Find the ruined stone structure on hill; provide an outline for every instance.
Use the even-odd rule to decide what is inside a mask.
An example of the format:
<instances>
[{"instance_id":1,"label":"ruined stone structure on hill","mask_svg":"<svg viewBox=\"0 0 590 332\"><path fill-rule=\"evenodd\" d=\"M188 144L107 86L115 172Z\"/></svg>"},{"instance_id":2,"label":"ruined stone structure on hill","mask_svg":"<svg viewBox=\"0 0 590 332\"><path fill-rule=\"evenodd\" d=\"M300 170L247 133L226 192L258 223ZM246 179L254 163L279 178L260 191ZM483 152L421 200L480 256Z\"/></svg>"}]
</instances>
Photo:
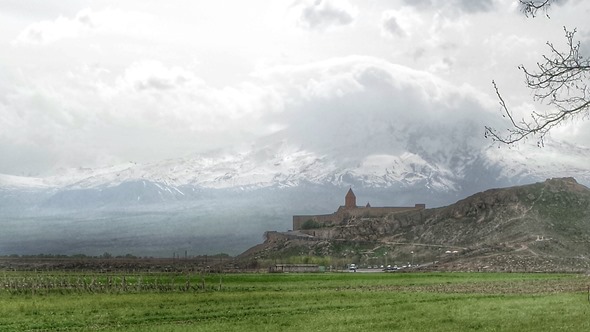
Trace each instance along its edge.
<instances>
[{"instance_id":1,"label":"ruined stone structure on hill","mask_svg":"<svg viewBox=\"0 0 590 332\"><path fill-rule=\"evenodd\" d=\"M313 228L328 227L336 225L340 223L344 220L351 217L379 217L393 213L414 210L420 210L425 209L425 204L417 204L413 207L372 207L368 202L365 207L360 207L356 205L356 196L350 188L345 197L345 204L339 207L337 211L331 214L321 215L297 215L293 216L293 230L300 230Z\"/></svg>"}]
</instances>

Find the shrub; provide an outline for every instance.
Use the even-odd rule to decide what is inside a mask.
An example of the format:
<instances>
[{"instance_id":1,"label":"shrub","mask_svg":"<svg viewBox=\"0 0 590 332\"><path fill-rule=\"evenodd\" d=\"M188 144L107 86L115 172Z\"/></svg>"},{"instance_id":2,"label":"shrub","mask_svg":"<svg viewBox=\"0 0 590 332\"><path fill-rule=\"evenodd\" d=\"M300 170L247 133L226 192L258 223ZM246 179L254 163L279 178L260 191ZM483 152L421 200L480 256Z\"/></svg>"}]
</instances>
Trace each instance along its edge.
<instances>
[{"instance_id":1,"label":"shrub","mask_svg":"<svg viewBox=\"0 0 590 332\"><path fill-rule=\"evenodd\" d=\"M323 226L318 222L314 220L310 219L309 219L302 224L301 228L305 230L306 229L315 229L320 228Z\"/></svg>"}]
</instances>

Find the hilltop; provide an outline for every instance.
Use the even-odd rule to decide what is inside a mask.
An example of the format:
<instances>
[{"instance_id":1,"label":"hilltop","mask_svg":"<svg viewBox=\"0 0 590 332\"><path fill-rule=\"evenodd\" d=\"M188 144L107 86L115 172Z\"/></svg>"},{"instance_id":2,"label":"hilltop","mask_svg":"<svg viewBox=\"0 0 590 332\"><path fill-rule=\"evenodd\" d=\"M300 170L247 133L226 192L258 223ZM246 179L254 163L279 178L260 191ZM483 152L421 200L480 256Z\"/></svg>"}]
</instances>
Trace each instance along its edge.
<instances>
[{"instance_id":1,"label":"hilltop","mask_svg":"<svg viewBox=\"0 0 590 332\"><path fill-rule=\"evenodd\" d=\"M412 262L431 268L450 270L529 271L586 271L590 268L590 190L572 178L556 178L533 184L499 189L493 189L478 193L445 207L397 212L377 217L350 216L341 220L339 224L327 227L286 232L267 232L265 242L242 253L241 258L284 258L295 255L330 256L365 265L379 265L386 261L400 265Z\"/></svg>"}]
</instances>

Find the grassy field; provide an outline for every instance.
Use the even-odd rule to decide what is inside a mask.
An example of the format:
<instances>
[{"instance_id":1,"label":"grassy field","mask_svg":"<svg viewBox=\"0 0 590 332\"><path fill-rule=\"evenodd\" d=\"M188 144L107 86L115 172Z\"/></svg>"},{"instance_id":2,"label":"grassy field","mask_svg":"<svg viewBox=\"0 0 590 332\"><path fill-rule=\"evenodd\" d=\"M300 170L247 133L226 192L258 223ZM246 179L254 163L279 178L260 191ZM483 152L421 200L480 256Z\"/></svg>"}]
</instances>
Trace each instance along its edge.
<instances>
[{"instance_id":1,"label":"grassy field","mask_svg":"<svg viewBox=\"0 0 590 332\"><path fill-rule=\"evenodd\" d=\"M68 331L72 330L131 331L402 331L581 331L590 329L590 304L588 300L588 276L549 274L435 273L335 273L313 274L240 274L216 275L182 274L92 275L69 273L0 272L0 331Z\"/></svg>"}]
</instances>

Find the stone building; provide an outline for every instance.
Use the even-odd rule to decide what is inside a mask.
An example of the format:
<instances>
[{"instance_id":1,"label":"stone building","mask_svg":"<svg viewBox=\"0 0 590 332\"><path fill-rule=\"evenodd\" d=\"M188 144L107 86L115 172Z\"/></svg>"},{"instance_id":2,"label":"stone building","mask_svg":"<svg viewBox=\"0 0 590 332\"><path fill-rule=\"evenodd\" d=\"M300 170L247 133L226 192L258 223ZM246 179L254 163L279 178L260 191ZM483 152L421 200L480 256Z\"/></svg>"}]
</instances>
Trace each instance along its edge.
<instances>
[{"instance_id":1,"label":"stone building","mask_svg":"<svg viewBox=\"0 0 590 332\"><path fill-rule=\"evenodd\" d=\"M350 188L345 197L345 204L344 206L346 209L357 208L356 203L356 197L352 189L351 190Z\"/></svg>"},{"instance_id":2,"label":"stone building","mask_svg":"<svg viewBox=\"0 0 590 332\"><path fill-rule=\"evenodd\" d=\"M392 213L425 209L425 204L415 204L414 207L372 207L369 202L363 208L356 205L356 197L351 188L345 196L344 205L339 207L337 211L331 214L321 215L297 215L293 216L293 230L300 230L310 228L316 228L333 226L341 223L344 219L352 217L380 217Z\"/></svg>"}]
</instances>

